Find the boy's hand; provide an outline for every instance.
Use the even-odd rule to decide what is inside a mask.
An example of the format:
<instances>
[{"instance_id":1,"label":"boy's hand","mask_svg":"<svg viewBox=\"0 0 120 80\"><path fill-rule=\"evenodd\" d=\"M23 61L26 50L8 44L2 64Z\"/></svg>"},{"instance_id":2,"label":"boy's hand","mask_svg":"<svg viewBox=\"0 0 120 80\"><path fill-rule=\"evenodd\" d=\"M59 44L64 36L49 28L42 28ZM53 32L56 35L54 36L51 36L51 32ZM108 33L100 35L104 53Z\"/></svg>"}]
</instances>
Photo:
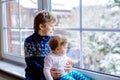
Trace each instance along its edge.
<instances>
[{"instance_id":1,"label":"boy's hand","mask_svg":"<svg viewBox=\"0 0 120 80\"><path fill-rule=\"evenodd\" d=\"M61 75L60 71L59 73L55 68L52 68L50 71L53 78L54 79L56 79L60 77Z\"/></svg>"}]
</instances>

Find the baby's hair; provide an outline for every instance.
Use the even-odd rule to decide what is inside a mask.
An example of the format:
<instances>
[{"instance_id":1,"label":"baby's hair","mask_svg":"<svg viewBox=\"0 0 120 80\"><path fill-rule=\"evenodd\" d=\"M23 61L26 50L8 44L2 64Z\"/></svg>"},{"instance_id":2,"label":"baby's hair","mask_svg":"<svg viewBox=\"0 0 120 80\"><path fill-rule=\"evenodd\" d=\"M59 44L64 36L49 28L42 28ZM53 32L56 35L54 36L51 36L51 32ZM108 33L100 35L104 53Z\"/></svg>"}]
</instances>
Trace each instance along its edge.
<instances>
[{"instance_id":1,"label":"baby's hair","mask_svg":"<svg viewBox=\"0 0 120 80\"><path fill-rule=\"evenodd\" d=\"M49 42L50 47L52 51L56 51L55 50L59 45L61 47L62 46L66 44L67 44L67 39L64 37L60 35L57 35L53 36L53 37Z\"/></svg>"},{"instance_id":2,"label":"baby's hair","mask_svg":"<svg viewBox=\"0 0 120 80\"><path fill-rule=\"evenodd\" d=\"M54 16L51 12L44 10L43 11L37 12L35 17L34 20L34 28L35 32L38 32L39 28L39 24L43 24L47 23L56 24L57 20L56 16Z\"/></svg>"}]
</instances>

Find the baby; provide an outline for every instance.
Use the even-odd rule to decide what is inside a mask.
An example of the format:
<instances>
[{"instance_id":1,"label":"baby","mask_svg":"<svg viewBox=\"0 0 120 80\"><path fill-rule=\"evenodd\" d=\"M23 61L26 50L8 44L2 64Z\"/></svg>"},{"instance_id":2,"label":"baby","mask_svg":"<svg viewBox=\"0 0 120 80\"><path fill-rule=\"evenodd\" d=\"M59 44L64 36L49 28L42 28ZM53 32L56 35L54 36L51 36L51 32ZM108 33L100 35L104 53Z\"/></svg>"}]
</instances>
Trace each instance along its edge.
<instances>
[{"instance_id":1,"label":"baby","mask_svg":"<svg viewBox=\"0 0 120 80\"><path fill-rule=\"evenodd\" d=\"M72 70L69 72L68 73L65 69L65 65L66 65L68 61L70 65L71 64L74 64L74 61L67 56L66 55L67 50L68 46L68 44L66 38L61 36L62 35L55 35L57 36L53 36L53 37L49 42L50 47L52 52L50 53L52 54L47 55L44 60L44 73L46 80L53 80L52 75L51 77L50 69L53 68L57 69L59 73L60 72L63 74L57 79L60 80L90 80L88 77L81 73L74 70Z\"/></svg>"}]
</instances>

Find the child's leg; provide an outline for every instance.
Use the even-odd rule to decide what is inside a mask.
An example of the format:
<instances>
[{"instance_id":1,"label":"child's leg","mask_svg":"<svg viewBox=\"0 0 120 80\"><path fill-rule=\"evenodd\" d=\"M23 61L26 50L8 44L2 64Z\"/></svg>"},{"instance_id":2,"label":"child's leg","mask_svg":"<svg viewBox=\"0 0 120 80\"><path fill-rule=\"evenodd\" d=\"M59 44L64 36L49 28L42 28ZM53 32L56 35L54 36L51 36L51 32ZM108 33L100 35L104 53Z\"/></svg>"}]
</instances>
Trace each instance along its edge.
<instances>
[{"instance_id":1,"label":"child's leg","mask_svg":"<svg viewBox=\"0 0 120 80\"><path fill-rule=\"evenodd\" d=\"M61 76L58 80L77 80L75 79L71 76L69 76L68 74L66 75Z\"/></svg>"},{"instance_id":2,"label":"child's leg","mask_svg":"<svg viewBox=\"0 0 120 80\"><path fill-rule=\"evenodd\" d=\"M84 75L84 74L74 70L73 70L68 74L71 76L76 80L91 80L91 79Z\"/></svg>"}]
</instances>

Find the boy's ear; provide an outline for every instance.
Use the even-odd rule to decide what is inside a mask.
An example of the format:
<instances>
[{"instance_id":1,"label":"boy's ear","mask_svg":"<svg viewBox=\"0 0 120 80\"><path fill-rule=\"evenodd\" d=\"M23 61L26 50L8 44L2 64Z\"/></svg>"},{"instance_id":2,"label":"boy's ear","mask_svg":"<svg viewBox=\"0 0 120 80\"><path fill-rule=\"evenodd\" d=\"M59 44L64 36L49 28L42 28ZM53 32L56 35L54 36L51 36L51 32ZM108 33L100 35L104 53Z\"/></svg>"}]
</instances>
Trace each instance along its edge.
<instances>
[{"instance_id":1,"label":"boy's ear","mask_svg":"<svg viewBox=\"0 0 120 80\"><path fill-rule=\"evenodd\" d=\"M43 24L39 24L39 28L41 31L44 27L44 25Z\"/></svg>"}]
</instances>

